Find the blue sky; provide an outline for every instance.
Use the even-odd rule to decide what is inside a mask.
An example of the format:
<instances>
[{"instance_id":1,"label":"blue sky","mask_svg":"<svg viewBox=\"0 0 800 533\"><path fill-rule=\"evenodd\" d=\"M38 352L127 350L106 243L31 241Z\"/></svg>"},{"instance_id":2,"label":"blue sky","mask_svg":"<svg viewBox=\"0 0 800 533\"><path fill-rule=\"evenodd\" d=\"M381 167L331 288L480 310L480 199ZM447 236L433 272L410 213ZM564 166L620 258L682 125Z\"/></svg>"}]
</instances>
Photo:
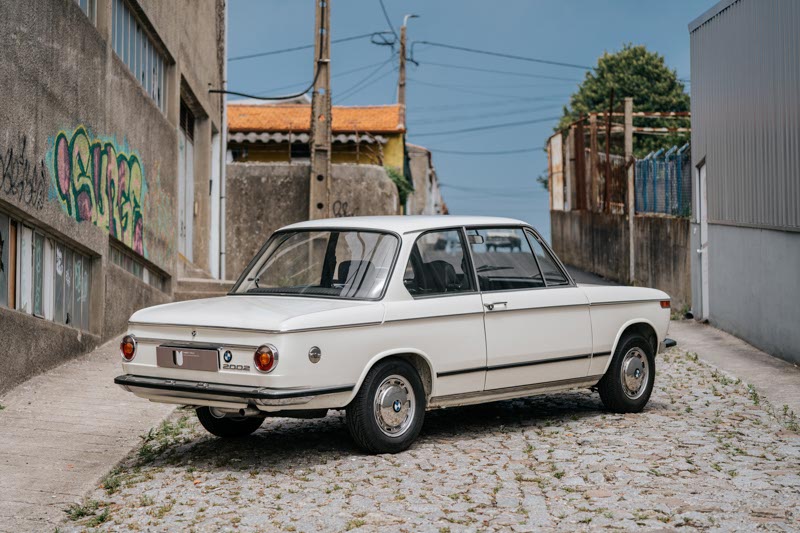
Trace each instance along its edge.
<instances>
[{"instance_id":1,"label":"blue sky","mask_svg":"<svg viewBox=\"0 0 800 533\"><path fill-rule=\"evenodd\" d=\"M547 158L542 148L564 106L584 74L583 70L480 55L417 44L414 54L420 66L408 65L408 141L431 148L450 213L510 216L530 222L549 238L548 196L534 179L546 170ZM672 0L665 2L635 0L508 0L497 2L466 0L383 0L392 23L397 30L405 14L414 13L421 17L409 22L409 41L424 40L580 65L592 66L604 51L616 51L625 43L642 44L664 56L669 67L676 69L680 78L689 79L690 63L688 23L714 4L715 0ZM229 57L310 44L313 38L314 1L310 0L230 0L229 23ZM397 78L391 47L371 45L367 38L332 45L332 93L334 104L355 105L395 103ZM228 63L229 90L265 95L285 94L307 87L313 74L313 50L309 49ZM389 29L378 0L331 0L331 38L336 39ZM538 123L453 134L441 132L541 119ZM530 149L524 153L485 156L450 154L443 151L492 151ZM516 74L491 73L472 69L509 71Z\"/></svg>"}]
</instances>

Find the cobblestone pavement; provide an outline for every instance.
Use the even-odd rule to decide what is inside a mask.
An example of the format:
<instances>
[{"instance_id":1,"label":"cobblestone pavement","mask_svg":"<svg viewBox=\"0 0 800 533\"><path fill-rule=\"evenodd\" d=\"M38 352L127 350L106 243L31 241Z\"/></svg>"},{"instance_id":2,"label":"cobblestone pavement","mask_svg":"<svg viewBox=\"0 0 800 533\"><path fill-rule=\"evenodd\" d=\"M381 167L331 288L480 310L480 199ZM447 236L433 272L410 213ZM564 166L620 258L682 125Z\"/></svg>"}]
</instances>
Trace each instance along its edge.
<instances>
[{"instance_id":1,"label":"cobblestone pavement","mask_svg":"<svg viewBox=\"0 0 800 533\"><path fill-rule=\"evenodd\" d=\"M395 455L366 456L356 451L348 437L341 412L319 420L268 419L254 437L230 443L206 435L192 413L182 412L145 437L144 442L81 506L72 506L62 529L77 530L95 526L113 530L199 530L368 531L577 530L607 527L630 529L794 530L800 528L800 432L794 414L766 403L753 388L675 348L658 358L659 372L653 397L644 413L628 415L605 414L596 394L582 391L428 413L420 439L409 451Z\"/></svg>"}]
</instances>

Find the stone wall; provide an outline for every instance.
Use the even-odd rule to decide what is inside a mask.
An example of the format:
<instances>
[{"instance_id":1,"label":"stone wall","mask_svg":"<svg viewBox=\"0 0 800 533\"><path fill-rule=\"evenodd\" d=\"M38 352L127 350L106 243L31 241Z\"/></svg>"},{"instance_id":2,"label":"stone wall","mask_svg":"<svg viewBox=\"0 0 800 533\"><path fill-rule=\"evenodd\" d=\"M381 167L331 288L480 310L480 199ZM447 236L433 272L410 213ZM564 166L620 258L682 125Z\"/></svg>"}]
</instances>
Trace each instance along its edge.
<instances>
[{"instance_id":1,"label":"stone wall","mask_svg":"<svg viewBox=\"0 0 800 533\"><path fill-rule=\"evenodd\" d=\"M283 226L308 219L308 197L310 168L308 164L262 163L232 163L227 166L226 197L226 277L236 279L252 258L273 232ZM333 165L331 184L331 208L333 217L342 217L362 215L392 215L398 213L398 196L396 187L382 167L370 165Z\"/></svg>"},{"instance_id":2,"label":"stone wall","mask_svg":"<svg viewBox=\"0 0 800 533\"><path fill-rule=\"evenodd\" d=\"M629 283L629 242L627 218L619 215L581 211L551 211L552 247L564 263L621 283ZM635 264L635 285L658 288L671 295L673 311L691 307L690 231L688 219L649 215L637 215L634 222Z\"/></svg>"}]
</instances>

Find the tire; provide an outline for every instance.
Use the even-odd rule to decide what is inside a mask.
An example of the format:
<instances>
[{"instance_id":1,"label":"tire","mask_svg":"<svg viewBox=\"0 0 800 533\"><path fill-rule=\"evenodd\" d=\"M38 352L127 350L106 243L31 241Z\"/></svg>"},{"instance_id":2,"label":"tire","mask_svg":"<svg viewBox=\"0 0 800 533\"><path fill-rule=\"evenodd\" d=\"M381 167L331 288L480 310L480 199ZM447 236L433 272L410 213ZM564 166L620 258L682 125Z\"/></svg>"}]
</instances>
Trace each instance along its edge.
<instances>
[{"instance_id":1,"label":"tire","mask_svg":"<svg viewBox=\"0 0 800 533\"><path fill-rule=\"evenodd\" d=\"M248 436L257 430L261 425L264 419L263 417L247 417L229 416L219 417L214 415L209 407L201 407L196 409L197 416L201 424L209 433L222 438L240 438Z\"/></svg>"},{"instance_id":2,"label":"tire","mask_svg":"<svg viewBox=\"0 0 800 533\"><path fill-rule=\"evenodd\" d=\"M369 453L397 453L408 448L418 436L423 424L426 404L424 388L420 378L414 367L402 359L388 359L378 363L370 370L355 397L346 409L346 424L352 438L361 449ZM378 409L377 404L382 399L383 409Z\"/></svg>"},{"instance_id":3,"label":"tire","mask_svg":"<svg viewBox=\"0 0 800 533\"><path fill-rule=\"evenodd\" d=\"M654 348L646 338L638 334L625 334L620 341L607 371L597 386L598 391L603 404L607 410L618 413L630 413L641 412L648 402L652 392L656 371Z\"/></svg>"}]
</instances>

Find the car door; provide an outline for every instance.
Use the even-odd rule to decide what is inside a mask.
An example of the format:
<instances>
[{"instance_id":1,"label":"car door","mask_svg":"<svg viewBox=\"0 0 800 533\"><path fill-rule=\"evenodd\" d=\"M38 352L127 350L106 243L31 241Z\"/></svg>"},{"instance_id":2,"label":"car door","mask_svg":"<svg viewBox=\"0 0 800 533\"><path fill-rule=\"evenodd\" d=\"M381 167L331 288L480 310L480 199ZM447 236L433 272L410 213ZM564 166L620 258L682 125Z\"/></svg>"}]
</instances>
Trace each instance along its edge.
<instances>
[{"instance_id":1,"label":"car door","mask_svg":"<svg viewBox=\"0 0 800 533\"><path fill-rule=\"evenodd\" d=\"M387 306L385 322L391 326L391 334L410 349L422 352L431 360L435 374L433 394L437 397L483 391L486 361L482 299L476 288L463 231L459 228L429 231L421 234L415 239L405 270L403 282L411 298L404 301L393 301Z\"/></svg>"},{"instance_id":2,"label":"car door","mask_svg":"<svg viewBox=\"0 0 800 533\"><path fill-rule=\"evenodd\" d=\"M518 227L501 228L471 228L467 232L485 313L484 319L487 351L487 368L485 391L543 383L578 381L587 375L591 359L592 345L590 316L587 298L571 281L539 237L534 232Z\"/></svg>"}]
</instances>

